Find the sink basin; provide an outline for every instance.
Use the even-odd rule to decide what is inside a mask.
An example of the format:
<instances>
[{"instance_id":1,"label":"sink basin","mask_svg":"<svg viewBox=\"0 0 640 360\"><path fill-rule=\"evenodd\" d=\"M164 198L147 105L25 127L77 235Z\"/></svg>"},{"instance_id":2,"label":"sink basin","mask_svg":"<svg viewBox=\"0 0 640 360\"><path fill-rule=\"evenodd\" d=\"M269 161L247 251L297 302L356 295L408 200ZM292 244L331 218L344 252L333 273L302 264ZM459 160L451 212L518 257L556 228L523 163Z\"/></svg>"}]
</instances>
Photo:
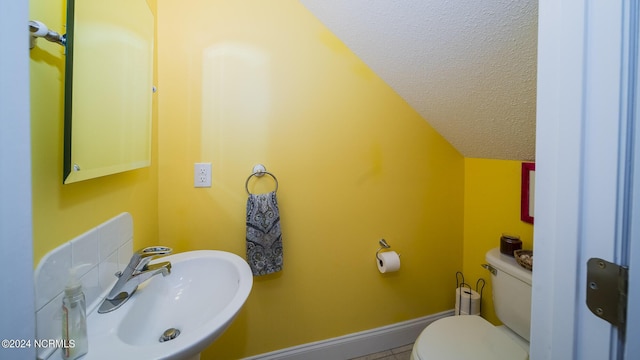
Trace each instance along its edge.
<instances>
[{"instance_id":1,"label":"sink basin","mask_svg":"<svg viewBox=\"0 0 640 360\"><path fill-rule=\"evenodd\" d=\"M119 309L105 314L91 313L88 318L89 353L82 359L187 359L196 356L218 337L231 323L243 305L251 290L253 279L251 271L244 259L229 252L210 250L201 250L181 253L159 258L154 262L170 261L172 265L171 272L167 277L155 276L141 285L131 298ZM178 329L179 335L173 339L160 342L161 337L168 329Z\"/></svg>"}]
</instances>

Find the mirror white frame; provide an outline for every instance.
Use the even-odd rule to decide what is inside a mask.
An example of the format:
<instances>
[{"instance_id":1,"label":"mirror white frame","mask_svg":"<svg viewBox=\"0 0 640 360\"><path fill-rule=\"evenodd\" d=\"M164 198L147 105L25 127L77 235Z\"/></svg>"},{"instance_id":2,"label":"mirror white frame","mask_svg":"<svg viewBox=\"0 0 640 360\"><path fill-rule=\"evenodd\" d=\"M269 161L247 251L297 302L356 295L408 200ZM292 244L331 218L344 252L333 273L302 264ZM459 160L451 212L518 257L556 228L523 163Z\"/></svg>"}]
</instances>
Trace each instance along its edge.
<instances>
[{"instance_id":1,"label":"mirror white frame","mask_svg":"<svg viewBox=\"0 0 640 360\"><path fill-rule=\"evenodd\" d=\"M151 159L151 126L153 75L154 16L145 0L78 1L67 0L67 46L66 53L64 155L63 184L71 183L149 166Z\"/></svg>"}]
</instances>

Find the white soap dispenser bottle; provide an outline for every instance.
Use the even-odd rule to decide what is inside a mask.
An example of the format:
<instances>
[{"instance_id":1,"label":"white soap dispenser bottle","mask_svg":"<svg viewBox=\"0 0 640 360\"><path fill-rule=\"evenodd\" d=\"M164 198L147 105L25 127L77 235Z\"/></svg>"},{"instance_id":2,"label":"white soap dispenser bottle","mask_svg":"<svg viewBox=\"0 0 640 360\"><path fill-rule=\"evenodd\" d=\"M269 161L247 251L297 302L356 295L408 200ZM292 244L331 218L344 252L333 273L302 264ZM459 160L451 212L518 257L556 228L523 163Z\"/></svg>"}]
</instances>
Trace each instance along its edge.
<instances>
[{"instance_id":1,"label":"white soap dispenser bottle","mask_svg":"<svg viewBox=\"0 0 640 360\"><path fill-rule=\"evenodd\" d=\"M69 281L64 290L64 294L62 308L62 337L64 344L62 350L62 359L76 359L88 352L87 324L86 319L86 302L84 293L82 291L82 285L76 275L77 268L71 268L69 272Z\"/></svg>"}]
</instances>

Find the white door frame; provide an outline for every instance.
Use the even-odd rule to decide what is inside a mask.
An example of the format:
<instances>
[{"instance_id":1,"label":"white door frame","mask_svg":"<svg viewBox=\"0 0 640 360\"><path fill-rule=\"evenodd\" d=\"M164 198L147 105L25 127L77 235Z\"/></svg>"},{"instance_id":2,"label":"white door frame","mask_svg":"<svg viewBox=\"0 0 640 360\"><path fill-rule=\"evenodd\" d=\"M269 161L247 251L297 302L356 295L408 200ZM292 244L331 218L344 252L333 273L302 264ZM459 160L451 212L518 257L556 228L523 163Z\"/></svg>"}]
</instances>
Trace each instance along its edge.
<instances>
[{"instance_id":1,"label":"white door frame","mask_svg":"<svg viewBox=\"0 0 640 360\"><path fill-rule=\"evenodd\" d=\"M0 59L0 247L0 285L4 294L0 299L0 339L31 340L31 347L7 349L0 347L0 358L23 359L34 360L36 353L32 343L35 336L35 320L34 303L31 200L31 145L30 137L28 21L28 0L3 0L0 6L0 34L2 34L2 55Z\"/></svg>"},{"instance_id":2,"label":"white door frame","mask_svg":"<svg viewBox=\"0 0 640 360\"><path fill-rule=\"evenodd\" d=\"M628 238L626 247L620 255L622 264L629 267L629 280L628 285L626 339L623 351L624 359L632 359L637 357L640 352L640 327L640 309L637 305L640 301L640 120L640 68L640 4L636 1L629 5L626 21L630 24L627 29L628 33L635 34L635 38L630 43L627 57L630 59L628 69L623 75L623 79L628 82L627 102L622 104L628 120L623 132L623 140L627 152L621 154L626 164L626 173L621 174L625 179L626 187L621 195L626 201L625 208L627 219L621 232ZM628 38L634 37L627 33Z\"/></svg>"},{"instance_id":3,"label":"white door frame","mask_svg":"<svg viewBox=\"0 0 640 360\"><path fill-rule=\"evenodd\" d=\"M624 44L629 33L624 30L628 25L630 0L539 0L537 130L536 156L535 261L533 281L531 359L615 359L617 352L617 331L609 324L591 314L585 304L586 284L586 260L597 257L613 262L621 261L619 201L620 177L619 160L624 158L624 122L627 91L621 84L626 84L625 66L629 57ZM638 317L634 311L630 319Z\"/></svg>"}]
</instances>

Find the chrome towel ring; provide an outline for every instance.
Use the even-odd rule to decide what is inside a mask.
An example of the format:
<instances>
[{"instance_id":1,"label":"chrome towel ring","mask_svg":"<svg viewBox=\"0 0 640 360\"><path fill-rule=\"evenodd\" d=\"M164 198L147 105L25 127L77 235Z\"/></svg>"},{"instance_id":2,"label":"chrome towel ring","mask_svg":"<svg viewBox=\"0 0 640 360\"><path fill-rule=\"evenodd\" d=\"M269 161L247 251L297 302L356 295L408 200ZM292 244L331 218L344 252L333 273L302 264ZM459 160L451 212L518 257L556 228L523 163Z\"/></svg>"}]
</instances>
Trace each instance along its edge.
<instances>
[{"instance_id":1,"label":"chrome towel ring","mask_svg":"<svg viewBox=\"0 0 640 360\"><path fill-rule=\"evenodd\" d=\"M276 177L272 173L268 172L264 166L260 164L254 166L252 174L250 174L245 183L245 187L246 191L250 196L251 194L250 190L249 192L248 184L251 178L255 176L257 177L261 177L266 174L270 176L274 179L275 183L275 188L274 192L277 192L278 188L278 181Z\"/></svg>"}]
</instances>

